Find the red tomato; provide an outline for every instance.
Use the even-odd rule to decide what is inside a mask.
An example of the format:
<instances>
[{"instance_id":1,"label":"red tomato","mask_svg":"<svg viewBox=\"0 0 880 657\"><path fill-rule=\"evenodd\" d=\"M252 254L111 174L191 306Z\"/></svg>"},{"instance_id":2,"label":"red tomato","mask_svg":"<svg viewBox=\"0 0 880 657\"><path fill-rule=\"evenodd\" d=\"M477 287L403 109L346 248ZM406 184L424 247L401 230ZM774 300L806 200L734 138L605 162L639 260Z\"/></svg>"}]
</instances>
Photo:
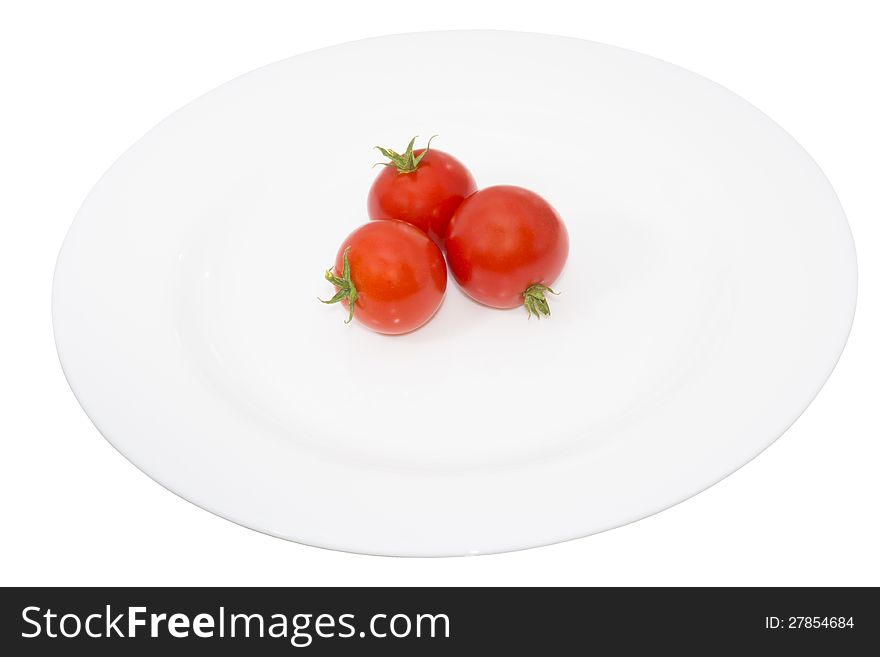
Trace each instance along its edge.
<instances>
[{"instance_id":1,"label":"red tomato","mask_svg":"<svg viewBox=\"0 0 880 657\"><path fill-rule=\"evenodd\" d=\"M464 291L475 300L492 307L505 308L525 305L529 315L550 315L544 292L556 293L549 288L561 272L568 256L569 242L566 228L557 212L540 196L526 189L514 186L493 186L474 193L463 202L450 222L446 242L446 255L453 276Z\"/></svg>"},{"instance_id":2,"label":"red tomato","mask_svg":"<svg viewBox=\"0 0 880 657\"><path fill-rule=\"evenodd\" d=\"M442 252L425 234L411 225L400 221L374 221L361 226L348 236L342 244L336 257L335 270L328 270L324 277L336 287L337 293L324 303L340 302L349 312L348 323L353 316L366 326L378 332L388 334L402 334L420 327L430 319L442 303L447 283L447 271Z\"/></svg>"},{"instance_id":3,"label":"red tomato","mask_svg":"<svg viewBox=\"0 0 880 657\"><path fill-rule=\"evenodd\" d=\"M442 248L449 220L462 201L476 190L476 183L467 168L453 156L438 150L430 150L430 139L427 148L413 151L414 137L403 155L378 147L383 154L391 160L377 177L368 194L368 216L373 220L396 219L412 224L426 233Z\"/></svg>"}]
</instances>

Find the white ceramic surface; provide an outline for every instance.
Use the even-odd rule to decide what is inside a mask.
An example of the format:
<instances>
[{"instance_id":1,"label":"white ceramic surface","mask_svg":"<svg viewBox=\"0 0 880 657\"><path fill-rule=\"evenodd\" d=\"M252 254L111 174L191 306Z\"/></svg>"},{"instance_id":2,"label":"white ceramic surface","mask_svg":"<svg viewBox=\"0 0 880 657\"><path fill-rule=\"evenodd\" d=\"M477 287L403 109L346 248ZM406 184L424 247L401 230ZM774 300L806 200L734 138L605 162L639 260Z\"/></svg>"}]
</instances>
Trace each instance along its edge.
<instances>
[{"instance_id":1,"label":"white ceramic surface","mask_svg":"<svg viewBox=\"0 0 880 657\"><path fill-rule=\"evenodd\" d=\"M61 249L54 282L53 314L60 361L80 403L105 437L139 468L164 486L209 511L263 532L317 546L388 555L462 555L518 549L584 536L638 519L677 503L723 478L767 447L798 417L821 387L842 351L855 309L856 267L851 234L833 190L815 163L790 136L755 108L715 83L664 62L613 47L558 37L503 32L451 32L396 36L351 43L291 58L240 77L187 105L149 132L114 164L85 200ZM523 310L499 311L472 303L451 282L441 312L425 327L404 337L386 337L343 322L344 311L315 301L331 292L322 277L343 237L365 220L365 197L376 170L374 144L402 147L411 136L439 133L434 145L467 162L480 186L507 183L530 187L550 200L568 223L572 249L549 320L528 321Z\"/></svg>"}]
</instances>

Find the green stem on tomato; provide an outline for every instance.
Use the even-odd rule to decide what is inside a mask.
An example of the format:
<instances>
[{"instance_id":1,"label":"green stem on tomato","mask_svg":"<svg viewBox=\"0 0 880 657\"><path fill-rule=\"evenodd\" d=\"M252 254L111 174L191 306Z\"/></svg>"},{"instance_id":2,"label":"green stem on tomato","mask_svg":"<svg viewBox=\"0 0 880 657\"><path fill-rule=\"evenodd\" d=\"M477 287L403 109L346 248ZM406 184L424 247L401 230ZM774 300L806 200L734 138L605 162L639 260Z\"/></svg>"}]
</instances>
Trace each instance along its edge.
<instances>
[{"instance_id":1,"label":"green stem on tomato","mask_svg":"<svg viewBox=\"0 0 880 657\"><path fill-rule=\"evenodd\" d=\"M329 300L319 299L323 304L331 304L339 302L346 298L348 305L349 315L345 323L351 322L354 312L355 303L358 297L357 291L351 279L351 275L348 257L350 246L343 251L343 269L341 277L337 277L333 272L332 268L325 271L325 279L330 282L337 288L337 292Z\"/></svg>"},{"instance_id":2,"label":"green stem on tomato","mask_svg":"<svg viewBox=\"0 0 880 657\"><path fill-rule=\"evenodd\" d=\"M404 153L400 154L393 150L384 148L380 146L373 147L381 152L383 156L389 158L390 162L380 162L375 165L380 165L397 168L399 174L411 173L416 171L420 162L429 151L431 141L438 135L434 135L429 139L424 151L417 156L414 155L413 150L414 143L417 136L413 137L409 143Z\"/></svg>"},{"instance_id":3,"label":"green stem on tomato","mask_svg":"<svg viewBox=\"0 0 880 657\"><path fill-rule=\"evenodd\" d=\"M553 290L548 286L540 284L533 284L526 289L523 293L524 305L527 311L529 320L533 314L540 319L542 315L547 316L551 314L548 302L545 296L546 291L556 295L560 294Z\"/></svg>"}]
</instances>

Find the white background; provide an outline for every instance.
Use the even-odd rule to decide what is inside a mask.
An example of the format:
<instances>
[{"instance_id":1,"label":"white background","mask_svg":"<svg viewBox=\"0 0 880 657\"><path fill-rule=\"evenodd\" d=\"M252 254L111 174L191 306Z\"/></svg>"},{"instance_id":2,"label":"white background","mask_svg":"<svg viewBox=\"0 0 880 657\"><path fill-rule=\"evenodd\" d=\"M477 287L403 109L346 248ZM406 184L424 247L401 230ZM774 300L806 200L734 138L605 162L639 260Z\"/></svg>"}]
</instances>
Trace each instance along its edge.
<instances>
[{"instance_id":1,"label":"white background","mask_svg":"<svg viewBox=\"0 0 880 657\"><path fill-rule=\"evenodd\" d=\"M0 372L0 584L213 585L662 585L880 585L880 475L880 348L880 83L880 21L871 2L521 2L517 1L371 2L16 2L0 4ZM86 193L116 157L158 121L201 93L263 64L327 45L386 33L455 28L492 28L545 32L592 39L653 55L707 76L745 97L788 130L820 164L838 193L855 235L860 265L860 297L855 325L846 351L826 387L791 430L752 463L700 495L658 515L600 535L545 548L494 556L433 560L381 558L336 553L285 542L234 525L185 502L140 473L98 435L68 389L55 354L51 328L50 293L54 261L67 228ZM377 89L376 97L354 102L394 103L406 89L406 80L398 90Z\"/></svg>"}]
</instances>

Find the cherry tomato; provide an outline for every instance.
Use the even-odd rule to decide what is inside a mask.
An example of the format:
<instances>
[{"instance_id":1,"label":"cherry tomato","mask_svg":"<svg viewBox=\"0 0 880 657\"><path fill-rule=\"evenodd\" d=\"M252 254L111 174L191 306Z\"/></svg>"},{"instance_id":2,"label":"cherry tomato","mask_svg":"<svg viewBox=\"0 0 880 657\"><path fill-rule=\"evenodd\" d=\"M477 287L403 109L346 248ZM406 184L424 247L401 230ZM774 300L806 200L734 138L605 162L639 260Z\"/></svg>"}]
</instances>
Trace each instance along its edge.
<instances>
[{"instance_id":1,"label":"cherry tomato","mask_svg":"<svg viewBox=\"0 0 880 657\"><path fill-rule=\"evenodd\" d=\"M467 198L460 206L450 222L446 242L446 253L449 266L455 279L463 290L476 301L496 308L509 308L524 304L530 317L551 314L544 292L555 293L550 287L563 269L569 250L568 234L563 221L551 205L536 193L517 186L494 186L479 191Z\"/></svg>"},{"instance_id":2,"label":"cherry tomato","mask_svg":"<svg viewBox=\"0 0 880 657\"><path fill-rule=\"evenodd\" d=\"M449 220L462 201L476 190L476 183L468 170L459 160L444 152L430 149L430 139L426 148L413 151L414 137L402 155L388 149L377 147L390 160L375 180L369 192L367 201L369 218L374 220L397 219L412 224L426 233L442 248Z\"/></svg>"},{"instance_id":3,"label":"cherry tomato","mask_svg":"<svg viewBox=\"0 0 880 657\"><path fill-rule=\"evenodd\" d=\"M326 271L325 278L336 286L336 294L324 303L340 302L348 311L348 323L353 317L368 327L380 333L391 334L402 334L420 327L432 317L442 302L447 284L447 271L442 252L425 234L410 224L395 220L370 222L358 228L345 239L338 251L334 269Z\"/></svg>"}]
</instances>

